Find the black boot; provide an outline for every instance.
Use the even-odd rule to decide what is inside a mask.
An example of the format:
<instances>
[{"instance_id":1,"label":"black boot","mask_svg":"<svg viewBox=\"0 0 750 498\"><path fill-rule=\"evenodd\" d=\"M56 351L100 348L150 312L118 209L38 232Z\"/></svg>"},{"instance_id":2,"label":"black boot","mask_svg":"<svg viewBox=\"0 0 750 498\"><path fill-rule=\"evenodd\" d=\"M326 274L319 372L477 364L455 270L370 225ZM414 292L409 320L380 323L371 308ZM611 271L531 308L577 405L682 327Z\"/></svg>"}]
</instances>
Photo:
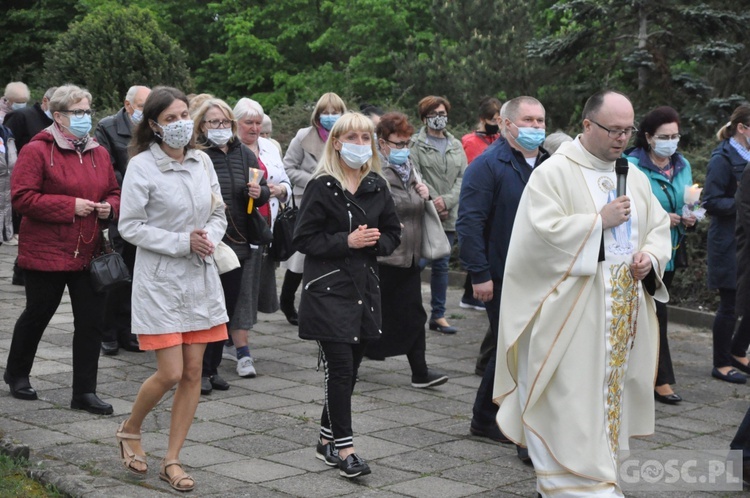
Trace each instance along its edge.
<instances>
[{"instance_id":1,"label":"black boot","mask_svg":"<svg viewBox=\"0 0 750 498\"><path fill-rule=\"evenodd\" d=\"M280 296L279 301L281 311L282 311L291 325L298 325L298 316L294 304L295 294L302 280L302 274L287 270L285 274Z\"/></svg>"}]
</instances>

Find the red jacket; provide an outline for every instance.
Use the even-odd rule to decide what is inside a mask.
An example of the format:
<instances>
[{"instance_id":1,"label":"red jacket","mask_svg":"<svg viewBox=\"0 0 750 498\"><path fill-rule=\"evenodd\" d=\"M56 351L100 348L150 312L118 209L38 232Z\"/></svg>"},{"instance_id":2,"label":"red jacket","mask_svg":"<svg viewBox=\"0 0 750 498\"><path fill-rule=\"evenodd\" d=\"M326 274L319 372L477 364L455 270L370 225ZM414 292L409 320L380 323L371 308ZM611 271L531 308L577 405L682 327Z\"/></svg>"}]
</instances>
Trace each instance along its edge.
<instances>
[{"instance_id":1,"label":"red jacket","mask_svg":"<svg viewBox=\"0 0 750 498\"><path fill-rule=\"evenodd\" d=\"M492 143L501 135L497 134L493 135L479 134L477 132L473 132L462 137L462 143L467 159L467 164L470 164L478 156Z\"/></svg>"},{"instance_id":2,"label":"red jacket","mask_svg":"<svg viewBox=\"0 0 750 498\"><path fill-rule=\"evenodd\" d=\"M100 247L98 228L100 224L95 211L83 218L75 215L75 198L81 198L97 202L107 201L112 207L113 218L119 213L120 192L107 150L90 137L82 153L78 153L53 124L36 135L23 149L19 156L11 177L12 207L23 216L19 240L18 265L25 269L44 271L80 271L85 269Z\"/></svg>"}]
</instances>

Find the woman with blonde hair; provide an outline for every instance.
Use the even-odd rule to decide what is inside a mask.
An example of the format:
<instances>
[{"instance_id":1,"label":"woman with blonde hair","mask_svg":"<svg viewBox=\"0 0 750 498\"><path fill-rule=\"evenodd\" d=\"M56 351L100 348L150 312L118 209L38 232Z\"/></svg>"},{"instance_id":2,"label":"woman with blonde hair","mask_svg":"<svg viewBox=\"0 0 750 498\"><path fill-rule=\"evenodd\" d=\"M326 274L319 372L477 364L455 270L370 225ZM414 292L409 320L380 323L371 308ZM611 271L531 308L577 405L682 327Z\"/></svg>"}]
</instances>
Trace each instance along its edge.
<instances>
[{"instance_id":1,"label":"woman with blonde hair","mask_svg":"<svg viewBox=\"0 0 750 498\"><path fill-rule=\"evenodd\" d=\"M321 95L314 108L310 120L311 126L299 130L291 142L284 157L284 166L287 174L292 183L296 202L299 205L307 184L322 157L325 144L332 128L338 119L347 111L345 103L337 94L331 92ZM279 302L281 310L292 325L298 325L298 318L294 303L296 291L302 279L304 256L299 253L295 253L281 266L287 269L282 286Z\"/></svg>"},{"instance_id":2,"label":"woman with blonde hair","mask_svg":"<svg viewBox=\"0 0 750 498\"><path fill-rule=\"evenodd\" d=\"M351 478L371 473L369 467L355 452L351 422L351 398L361 360L368 342L379 338L381 332L380 293L377 257L390 255L400 243L401 228L386 180L380 174L381 169L374 142L372 121L361 114L349 113L341 117L332 128L320 163L307 185L300 209L294 235L294 244L305 256L302 294L299 311L299 337L317 341L325 373L325 397L316 456L331 467L338 467L341 476Z\"/></svg>"},{"instance_id":3,"label":"woman with blonde hair","mask_svg":"<svg viewBox=\"0 0 750 498\"><path fill-rule=\"evenodd\" d=\"M250 378L257 376L248 344L248 333L257 321L258 306L261 289L261 267L264 247L256 244L260 237L248 221L247 207L250 199L259 212L270 220L267 204L270 196L270 190L265 178L266 170L251 151L237 137L238 125L232 110L222 99L211 98L203 101L199 109L193 113L196 146L208 155L216 172L225 206L228 225L222 240L237 254L241 267L220 275L229 318L228 331L236 350L237 363L236 370L239 377ZM201 394L210 394L213 389L228 390L230 385L218 375L218 367L221 362L225 340L208 344L204 355L201 388Z\"/></svg>"}]
</instances>

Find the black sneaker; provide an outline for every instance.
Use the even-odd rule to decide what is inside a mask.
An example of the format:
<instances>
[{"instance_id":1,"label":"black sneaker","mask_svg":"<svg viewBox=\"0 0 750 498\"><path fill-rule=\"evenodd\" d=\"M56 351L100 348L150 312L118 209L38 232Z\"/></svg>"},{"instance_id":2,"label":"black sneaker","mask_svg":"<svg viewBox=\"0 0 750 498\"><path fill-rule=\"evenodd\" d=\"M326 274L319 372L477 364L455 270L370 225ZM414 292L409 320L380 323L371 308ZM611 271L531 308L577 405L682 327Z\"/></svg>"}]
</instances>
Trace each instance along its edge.
<instances>
[{"instance_id":1,"label":"black sneaker","mask_svg":"<svg viewBox=\"0 0 750 498\"><path fill-rule=\"evenodd\" d=\"M448 381L449 377L441 372L432 370L428 370L427 375L419 377L413 375L412 378L411 386L417 388L425 388L432 387L444 384Z\"/></svg>"},{"instance_id":2,"label":"black sneaker","mask_svg":"<svg viewBox=\"0 0 750 498\"><path fill-rule=\"evenodd\" d=\"M343 460L339 459L339 474L343 477L348 478L352 478L360 476L367 475L372 472L366 462L353 452Z\"/></svg>"},{"instance_id":3,"label":"black sneaker","mask_svg":"<svg viewBox=\"0 0 750 498\"><path fill-rule=\"evenodd\" d=\"M324 445L320 439L319 440L316 447L316 458L320 459L327 465L331 467L335 467L339 466L340 460L338 455L338 451L335 447L334 443L330 442L325 444Z\"/></svg>"}]
</instances>

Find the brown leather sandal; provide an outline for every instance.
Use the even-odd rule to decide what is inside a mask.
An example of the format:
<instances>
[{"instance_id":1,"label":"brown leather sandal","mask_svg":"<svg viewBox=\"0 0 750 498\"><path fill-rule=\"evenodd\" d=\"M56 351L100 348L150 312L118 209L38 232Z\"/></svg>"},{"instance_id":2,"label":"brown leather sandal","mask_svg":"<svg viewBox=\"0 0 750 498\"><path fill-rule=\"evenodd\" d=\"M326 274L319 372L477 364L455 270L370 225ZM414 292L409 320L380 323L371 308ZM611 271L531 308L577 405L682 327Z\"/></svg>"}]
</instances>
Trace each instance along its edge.
<instances>
[{"instance_id":1,"label":"brown leather sandal","mask_svg":"<svg viewBox=\"0 0 750 498\"><path fill-rule=\"evenodd\" d=\"M195 486L195 480L183 470L180 461L175 459L176 460L163 460L161 464L161 468L159 476L161 480L168 482L173 489L183 492L192 491ZM171 477L167 474L167 468L171 466L178 466L182 472ZM189 480L189 484L183 484L184 480Z\"/></svg>"},{"instance_id":2,"label":"brown leather sandal","mask_svg":"<svg viewBox=\"0 0 750 498\"><path fill-rule=\"evenodd\" d=\"M116 433L116 437L120 451L120 455L124 465L131 472L138 475L145 475L148 469L148 465L145 456L135 454L128 442L128 440L141 440L141 434L135 434L125 433L124 430L125 420L120 425ZM140 469L133 466L134 461L145 465L145 469Z\"/></svg>"}]
</instances>

